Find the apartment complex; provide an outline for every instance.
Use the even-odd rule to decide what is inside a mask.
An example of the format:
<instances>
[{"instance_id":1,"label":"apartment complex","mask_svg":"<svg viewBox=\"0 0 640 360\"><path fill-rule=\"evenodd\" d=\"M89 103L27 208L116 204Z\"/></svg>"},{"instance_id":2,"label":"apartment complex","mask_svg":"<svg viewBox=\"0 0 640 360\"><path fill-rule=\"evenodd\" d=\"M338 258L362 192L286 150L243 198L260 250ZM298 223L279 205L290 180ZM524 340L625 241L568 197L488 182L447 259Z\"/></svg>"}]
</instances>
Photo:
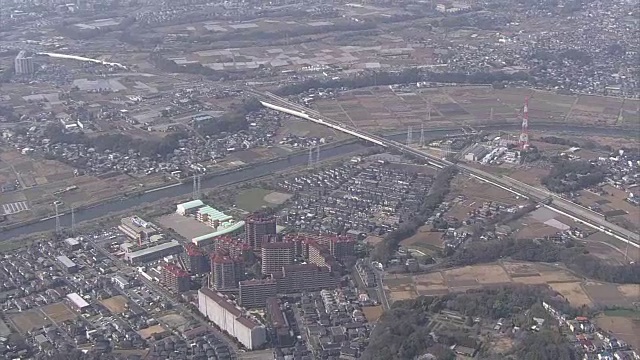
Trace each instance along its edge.
<instances>
[{"instance_id":1,"label":"apartment complex","mask_svg":"<svg viewBox=\"0 0 640 360\"><path fill-rule=\"evenodd\" d=\"M175 264L171 263L167 263L162 267L161 272L161 283L168 288L173 291L179 293L185 292L190 290L190 277L188 273L184 270Z\"/></svg>"},{"instance_id":2,"label":"apartment complex","mask_svg":"<svg viewBox=\"0 0 640 360\"><path fill-rule=\"evenodd\" d=\"M245 219L245 243L249 245L251 248L260 250L263 242L266 243L265 239L276 236L277 232L276 221L275 217L262 217L251 215Z\"/></svg>"},{"instance_id":3,"label":"apartment complex","mask_svg":"<svg viewBox=\"0 0 640 360\"><path fill-rule=\"evenodd\" d=\"M211 257L211 286L217 290L222 290L237 289L239 281L241 281L244 275L244 263L240 257L233 257L221 250L213 253Z\"/></svg>"},{"instance_id":4,"label":"apartment complex","mask_svg":"<svg viewBox=\"0 0 640 360\"><path fill-rule=\"evenodd\" d=\"M216 324L219 328L235 338L249 350L254 350L259 348L267 342L265 326L259 323L257 320L246 315L246 312L236 306L220 294L208 288L201 288L198 293L198 307L200 312L211 321Z\"/></svg>"},{"instance_id":5,"label":"apartment complex","mask_svg":"<svg viewBox=\"0 0 640 360\"><path fill-rule=\"evenodd\" d=\"M249 280L241 281L239 287L239 301L240 305L246 308L252 308L265 307L268 298L277 296L278 290L278 282L274 279L266 279L262 280Z\"/></svg>"},{"instance_id":6,"label":"apartment complex","mask_svg":"<svg viewBox=\"0 0 640 360\"><path fill-rule=\"evenodd\" d=\"M261 248L262 272L264 274L272 274L276 272L282 271L283 266L285 266L293 264L295 256L295 245L290 242L275 242L271 243L263 243Z\"/></svg>"},{"instance_id":7,"label":"apartment complex","mask_svg":"<svg viewBox=\"0 0 640 360\"><path fill-rule=\"evenodd\" d=\"M332 274L328 268L318 266L314 264L303 264L299 265L291 265L283 267L282 273L274 274L274 278L278 281L278 293L285 294L297 293L311 291L318 291L324 289L335 289L339 284L339 279Z\"/></svg>"}]
</instances>

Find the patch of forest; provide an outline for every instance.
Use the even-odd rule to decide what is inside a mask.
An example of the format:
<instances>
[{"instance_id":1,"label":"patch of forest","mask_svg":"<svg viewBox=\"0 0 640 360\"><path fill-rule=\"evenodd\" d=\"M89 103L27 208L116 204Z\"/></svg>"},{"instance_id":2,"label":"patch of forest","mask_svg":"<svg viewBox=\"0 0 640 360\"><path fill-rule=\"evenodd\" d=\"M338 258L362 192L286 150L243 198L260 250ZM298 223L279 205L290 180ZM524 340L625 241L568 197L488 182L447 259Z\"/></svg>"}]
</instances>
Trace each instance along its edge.
<instances>
[{"instance_id":1,"label":"patch of forest","mask_svg":"<svg viewBox=\"0 0 640 360\"><path fill-rule=\"evenodd\" d=\"M458 332L453 331L438 332L436 339L430 335L431 331L430 322L431 316L445 310L454 311L471 318L477 317L494 320L519 316L545 301L557 309L571 316L579 315L579 311L571 307L567 302L546 286L514 285L466 291L466 293L455 293L433 297L420 297L415 299L394 302L391 309L384 313L372 332L369 344L363 355L362 360L396 360L413 359L423 354L430 353L440 360L452 360L456 357L448 347L454 344L475 348L488 354L490 349L481 349L481 345L462 329ZM572 360L578 359L575 349L554 329L545 329L538 333L529 333L515 345L507 355L501 355L501 359Z\"/></svg>"}]
</instances>

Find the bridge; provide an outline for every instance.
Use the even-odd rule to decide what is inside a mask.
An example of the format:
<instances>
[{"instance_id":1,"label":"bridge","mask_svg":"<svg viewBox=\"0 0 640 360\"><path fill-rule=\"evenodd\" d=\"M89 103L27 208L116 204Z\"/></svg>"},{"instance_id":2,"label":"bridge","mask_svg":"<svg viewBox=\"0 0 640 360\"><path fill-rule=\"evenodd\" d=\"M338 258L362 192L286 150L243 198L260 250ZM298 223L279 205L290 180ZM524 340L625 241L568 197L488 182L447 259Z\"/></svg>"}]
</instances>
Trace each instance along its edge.
<instances>
[{"instance_id":1,"label":"bridge","mask_svg":"<svg viewBox=\"0 0 640 360\"><path fill-rule=\"evenodd\" d=\"M457 164L447 160L436 157L420 150L378 135L369 133L356 128L328 118L316 111L299 104L294 103L284 98L268 92L250 91L260 99L261 104L265 107L322 125L353 136L385 148L397 151L425 161L429 165L441 169L448 166L455 166L462 172L478 180L498 187L524 198L539 202L543 206L548 209L594 229L601 231L630 246L640 249L640 234L628 230L606 220L603 215L568 200L557 194L524 183L505 176L497 176L463 164Z\"/></svg>"}]
</instances>

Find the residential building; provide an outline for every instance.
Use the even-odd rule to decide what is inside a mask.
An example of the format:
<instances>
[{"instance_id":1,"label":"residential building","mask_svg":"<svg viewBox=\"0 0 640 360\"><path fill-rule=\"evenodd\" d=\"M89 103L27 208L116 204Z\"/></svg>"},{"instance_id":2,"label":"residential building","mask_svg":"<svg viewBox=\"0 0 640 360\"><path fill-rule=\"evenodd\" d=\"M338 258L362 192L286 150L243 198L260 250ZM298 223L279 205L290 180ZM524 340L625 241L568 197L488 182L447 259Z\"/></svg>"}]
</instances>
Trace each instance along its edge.
<instances>
[{"instance_id":1,"label":"residential building","mask_svg":"<svg viewBox=\"0 0 640 360\"><path fill-rule=\"evenodd\" d=\"M223 250L219 250L214 253L211 258L211 286L217 290L221 290L238 289L238 282L242 280L244 273L244 263L240 257L233 257Z\"/></svg>"},{"instance_id":2,"label":"residential building","mask_svg":"<svg viewBox=\"0 0 640 360\"><path fill-rule=\"evenodd\" d=\"M327 247L323 246L312 240L309 245L308 255L308 259L311 264L317 265L321 267L325 267L331 271L339 271L340 266L335 259L330 253Z\"/></svg>"},{"instance_id":3,"label":"residential building","mask_svg":"<svg viewBox=\"0 0 640 360\"><path fill-rule=\"evenodd\" d=\"M162 267L161 274L161 283L171 290L178 293L187 292L190 288L190 278L189 273L184 270L175 264L171 263L167 263Z\"/></svg>"},{"instance_id":4,"label":"residential building","mask_svg":"<svg viewBox=\"0 0 640 360\"><path fill-rule=\"evenodd\" d=\"M334 237L328 242L329 250L332 256L339 260L343 260L343 259L348 257L355 256L355 247L357 242L352 239L344 237Z\"/></svg>"},{"instance_id":5,"label":"residential building","mask_svg":"<svg viewBox=\"0 0 640 360\"><path fill-rule=\"evenodd\" d=\"M244 346L251 351L259 348L265 344L267 340L266 335L266 329L264 325L259 323L257 319L248 317L243 310L237 307L222 295L208 288L203 288L198 291L198 307L200 312L222 330L238 340Z\"/></svg>"},{"instance_id":6,"label":"residential building","mask_svg":"<svg viewBox=\"0 0 640 360\"><path fill-rule=\"evenodd\" d=\"M270 217L260 217L255 215L251 215L245 219L245 243L252 247L254 249L261 249L262 244L265 237L276 236L277 232L276 222L276 218L272 216Z\"/></svg>"},{"instance_id":7,"label":"residential building","mask_svg":"<svg viewBox=\"0 0 640 360\"><path fill-rule=\"evenodd\" d=\"M80 312L82 312L91 305L77 293L71 293L66 295L66 298L71 306L71 307Z\"/></svg>"},{"instance_id":8,"label":"residential building","mask_svg":"<svg viewBox=\"0 0 640 360\"><path fill-rule=\"evenodd\" d=\"M275 332L276 336L275 341L277 346L282 347L292 346L294 342L293 333L287 320L286 317L281 308L282 304L276 297L271 297L266 300L266 313L271 326Z\"/></svg>"},{"instance_id":9,"label":"residential building","mask_svg":"<svg viewBox=\"0 0 640 360\"><path fill-rule=\"evenodd\" d=\"M14 61L15 69L15 73L18 75L22 75L31 74L35 72L35 67L33 57L28 55L26 51L23 50L19 52Z\"/></svg>"},{"instance_id":10,"label":"residential building","mask_svg":"<svg viewBox=\"0 0 640 360\"><path fill-rule=\"evenodd\" d=\"M261 248L262 272L264 274L271 274L275 272L282 271L283 266L285 266L293 264L295 255L295 244L291 242L275 242L271 243L264 243Z\"/></svg>"},{"instance_id":11,"label":"residential building","mask_svg":"<svg viewBox=\"0 0 640 360\"><path fill-rule=\"evenodd\" d=\"M239 301L240 305L246 308L254 308L265 307L267 298L273 297L277 296L278 286L276 279L264 279L262 280L249 280L241 281L239 287Z\"/></svg>"}]
</instances>

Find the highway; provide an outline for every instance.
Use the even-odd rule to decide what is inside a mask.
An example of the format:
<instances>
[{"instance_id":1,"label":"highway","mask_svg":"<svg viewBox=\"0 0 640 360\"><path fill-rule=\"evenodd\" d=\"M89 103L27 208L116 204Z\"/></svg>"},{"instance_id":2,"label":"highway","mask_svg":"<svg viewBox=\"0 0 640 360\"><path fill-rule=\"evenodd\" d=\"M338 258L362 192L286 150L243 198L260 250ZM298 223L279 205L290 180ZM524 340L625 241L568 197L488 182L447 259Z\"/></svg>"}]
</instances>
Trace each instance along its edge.
<instances>
[{"instance_id":1,"label":"highway","mask_svg":"<svg viewBox=\"0 0 640 360\"><path fill-rule=\"evenodd\" d=\"M484 171L461 164L457 164L434 156L396 141L363 131L328 118L314 110L287 100L274 94L267 92L262 93L254 91L252 92L261 98L261 104L268 108L304 119L362 139L380 146L414 156L425 161L430 165L440 169L449 166L455 166L464 173L477 179L499 187L523 197L538 201L551 197L554 203L545 205L549 209L555 212L569 217L592 228L602 231L620 241L633 247L640 248L640 235L607 221L602 215L582 206L572 202L546 190L529 185L508 177L492 175Z\"/></svg>"}]
</instances>

